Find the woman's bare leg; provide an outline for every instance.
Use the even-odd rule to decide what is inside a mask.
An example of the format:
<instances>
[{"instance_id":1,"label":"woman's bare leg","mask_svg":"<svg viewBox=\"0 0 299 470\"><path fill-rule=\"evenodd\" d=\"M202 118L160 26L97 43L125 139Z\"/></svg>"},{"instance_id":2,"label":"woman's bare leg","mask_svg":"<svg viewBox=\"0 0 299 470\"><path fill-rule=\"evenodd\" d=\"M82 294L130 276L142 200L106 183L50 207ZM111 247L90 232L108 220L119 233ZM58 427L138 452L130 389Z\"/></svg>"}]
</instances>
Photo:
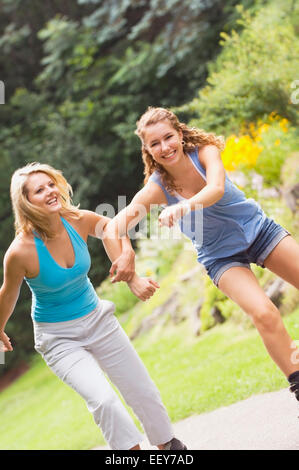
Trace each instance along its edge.
<instances>
[{"instance_id":1,"label":"woman's bare leg","mask_svg":"<svg viewBox=\"0 0 299 470\"><path fill-rule=\"evenodd\" d=\"M260 286L254 274L248 268L238 267L232 267L223 273L219 282L219 288L230 298L235 302L250 316L260 335L271 357L278 366L287 377L291 374L299 369L299 364L291 360L294 358L294 343L284 327L279 311L267 296Z\"/></svg>"},{"instance_id":2,"label":"woman's bare leg","mask_svg":"<svg viewBox=\"0 0 299 470\"><path fill-rule=\"evenodd\" d=\"M265 267L273 272L291 284L299 290L299 244L291 236L287 236L280 241L280 242L273 250L264 262Z\"/></svg>"}]
</instances>

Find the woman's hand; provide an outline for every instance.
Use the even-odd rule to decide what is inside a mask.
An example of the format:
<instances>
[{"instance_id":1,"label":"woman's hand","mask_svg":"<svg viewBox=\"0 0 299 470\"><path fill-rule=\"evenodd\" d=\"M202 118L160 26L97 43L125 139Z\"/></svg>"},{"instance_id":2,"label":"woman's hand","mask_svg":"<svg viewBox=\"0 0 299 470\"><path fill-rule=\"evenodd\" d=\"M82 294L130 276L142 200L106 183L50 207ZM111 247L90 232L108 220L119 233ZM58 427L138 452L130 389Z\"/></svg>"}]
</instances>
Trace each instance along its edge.
<instances>
[{"instance_id":1,"label":"woman's hand","mask_svg":"<svg viewBox=\"0 0 299 470\"><path fill-rule=\"evenodd\" d=\"M164 209L161 213L158 219L159 221L160 226L166 226L171 227L181 218L185 215L189 213L191 209L190 205L186 202L182 203L180 203L169 206Z\"/></svg>"},{"instance_id":2,"label":"woman's hand","mask_svg":"<svg viewBox=\"0 0 299 470\"><path fill-rule=\"evenodd\" d=\"M4 352L13 351L12 344L11 346L10 338L6 335L4 331L0 331L0 352Z\"/></svg>"},{"instance_id":3,"label":"woman's hand","mask_svg":"<svg viewBox=\"0 0 299 470\"><path fill-rule=\"evenodd\" d=\"M112 279L111 282L114 283L118 282L123 281L127 282L132 280L135 273L135 254L133 250L131 250L122 253L112 264L110 269L109 274Z\"/></svg>"},{"instance_id":4,"label":"woman's hand","mask_svg":"<svg viewBox=\"0 0 299 470\"><path fill-rule=\"evenodd\" d=\"M160 287L158 283L150 278L141 278L135 274L132 280L127 283L130 289L136 297L137 296L140 300L144 301L147 300L155 293L156 289Z\"/></svg>"}]
</instances>

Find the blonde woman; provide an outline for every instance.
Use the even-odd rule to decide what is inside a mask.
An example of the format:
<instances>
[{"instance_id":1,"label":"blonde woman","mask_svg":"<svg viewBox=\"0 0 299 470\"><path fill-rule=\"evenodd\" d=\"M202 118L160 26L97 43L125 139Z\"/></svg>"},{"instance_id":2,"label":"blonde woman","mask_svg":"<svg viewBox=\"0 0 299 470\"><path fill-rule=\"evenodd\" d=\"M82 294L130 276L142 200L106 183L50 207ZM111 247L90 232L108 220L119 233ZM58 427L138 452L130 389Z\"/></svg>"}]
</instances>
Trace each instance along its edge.
<instances>
[{"instance_id":1,"label":"blonde woman","mask_svg":"<svg viewBox=\"0 0 299 470\"><path fill-rule=\"evenodd\" d=\"M61 172L45 164L34 163L15 171L11 181L11 197L15 217L16 235L4 258L4 278L0 293L0 340L4 345L4 351L12 351L12 345L4 330L17 302L20 288L24 278L32 292L32 316L34 328L35 348L58 377L77 391L84 399L98 426L112 449L138 449L141 436L129 414L103 374L107 374L139 418L152 445L156 445L161 449L184 448L183 444L174 437L169 419L158 392L141 361L114 315L114 304L110 301L99 299L87 275L90 267L90 258L86 242L89 236L99 236L109 219L92 212L79 209L73 206L71 199L72 190ZM129 241L110 240L106 238L105 247L111 261L122 258L122 275L135 295L144 300L150 297L158 286L153 280L138 277L134 271Z\"/></svg>"},{"instance_id":2,"label":"blonde woman","mask_svg":"<svg viewBox=\"0 0 299 470\"><path fill-rule=\"evenodd\" d=\"M245 195L233 184L225 173L220 154L224 146L222 138L195 128L191 128L180 122L175 114L167 109L150 107L137 123L136 133L141 141L142 156L144 164L145 186L137 193L128 207L122 211L106 226L105 233L111 236L127 234L127 227L138 223L141 205L148 213L152 204L168 206L160 213L159 223L170 227L179 222L181 230L191 239L196 249L199 262L203 264L215 285L234 301L250 316L260 335L270 355L288 379L291 385L290 389L299 401L299 351L287 332L281 319L279 311L263 291L250 268L250 263L255 263L272 271L297 288L299 287L299 246L286 230L267 217L258 204L252 199L246 199ZM202 227L193 228L201 220L198 214L202 214ZM196 211L202 207L203 211Z\"/></svg>"}]
</instances>

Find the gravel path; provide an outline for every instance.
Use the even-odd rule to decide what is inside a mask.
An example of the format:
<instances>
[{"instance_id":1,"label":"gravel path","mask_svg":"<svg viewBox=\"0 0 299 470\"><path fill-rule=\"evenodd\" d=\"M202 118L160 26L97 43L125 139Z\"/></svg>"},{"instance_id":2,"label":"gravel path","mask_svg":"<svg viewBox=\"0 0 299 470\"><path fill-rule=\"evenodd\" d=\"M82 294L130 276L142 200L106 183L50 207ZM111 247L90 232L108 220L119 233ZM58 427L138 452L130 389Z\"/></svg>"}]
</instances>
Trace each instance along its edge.
<instances>
[{"instance_id":1,"label":"gravel path","mask_svg":"<svg viewBox=\"0 0 299 470\"><path fill-rule=\"evenodd\" d=\"M279 391L253 396L245 400L229 406L220 408L211 412L189 417L173 425L176 436L186 443L188 449L193 450L299 450L299 403L287 388ZM145 438L141 445L142 449L147 450L153 449ZM109 447L98 447L93 450L109 449Z\"/></svg>"}]
</instances>

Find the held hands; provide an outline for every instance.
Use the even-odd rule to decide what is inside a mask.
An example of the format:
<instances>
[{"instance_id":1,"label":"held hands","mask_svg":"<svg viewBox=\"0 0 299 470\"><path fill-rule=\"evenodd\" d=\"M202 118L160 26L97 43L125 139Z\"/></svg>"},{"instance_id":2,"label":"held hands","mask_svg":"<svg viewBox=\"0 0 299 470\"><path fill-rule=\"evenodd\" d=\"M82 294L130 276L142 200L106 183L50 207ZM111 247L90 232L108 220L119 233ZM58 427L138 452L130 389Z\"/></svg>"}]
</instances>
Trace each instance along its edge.
<instances>
[{"instance_id":1,"label":"held hands","mask_svg":"<svg viewBox=\"0 0 299 470\"><path fill-rule=\"evenodd\" d=\"M0 352L4 352L13 351L12 344L11 346L10 338L3 332L5 331L0 331Z\"/></svg>"},{"instance_id":2,"label":"held hands","mask_svg":"<svg viewBox=\"0 0 299 470\"><path fill-rule=\"evenodd\" d=\"M134 295L143 301L147 300L155 293L156 289L160 287L158 283L150 278L142 278L138 276L135 272L135 254L133 250L128 251L124 252L112 263L109 273L111 278L112 278L111 282L114 283L122 281L125 281Z\"/></svg>"},{"instance_id":3,"label":"held hands","mask_svg":"<svg viewBox=\"0 0 299 470\"><path fill-rule=\"evenodd\" d=\"M111 282L114 283L122 281L126 282L131 281L135 273L135 254L133 250L129 250L131 251L124 252L113 262L110 269L109 274L111 278Z\"/></svg>"},{"instance_id":4,"label":"held hands","mask_svg":"<svg viewBox=\"0 0 299 470\"><path fill-rule=\"evenodd\" d=\"M136 274L135 274L132 280L127 283L129 287L133 294L143 301L147 300L155 293L156 289L160 287L159 284L150 278L141 278Z\"/></svg>"},{"instance_id":5,"label":"held hands","mask_svg":"<svg viewBox=\"0 0 299 470\"><path fill-rule=\"evenodd\" d=\"M161 213L158 219L159 220L159 224L160 226L164 226L173 227L176 222L185 215L189 213L191 209L190 205L186 202L182 203L180 203L169 206L164 209Z\"/></svg>"}]
</instances>

